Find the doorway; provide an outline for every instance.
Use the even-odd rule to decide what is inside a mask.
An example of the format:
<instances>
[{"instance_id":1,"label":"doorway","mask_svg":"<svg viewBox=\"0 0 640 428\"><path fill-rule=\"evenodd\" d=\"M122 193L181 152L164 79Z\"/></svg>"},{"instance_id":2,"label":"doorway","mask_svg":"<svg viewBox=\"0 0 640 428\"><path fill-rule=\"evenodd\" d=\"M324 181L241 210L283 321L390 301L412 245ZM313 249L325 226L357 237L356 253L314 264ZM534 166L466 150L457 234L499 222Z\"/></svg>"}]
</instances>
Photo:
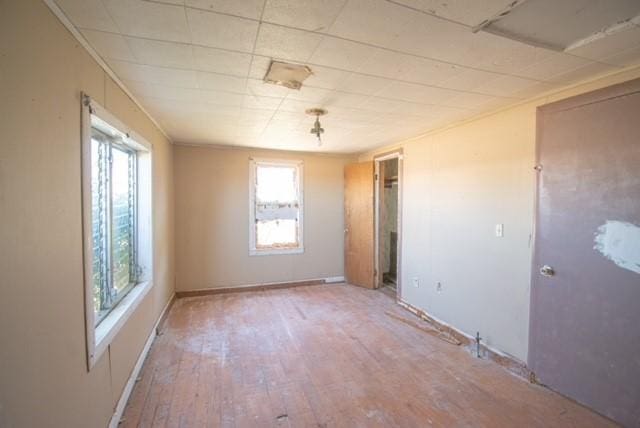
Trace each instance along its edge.
<instances>
[{"instance_id":1,"label":"doorway","mask_svg":"<svg viewBox=\"0 0 640 428\"><path fill-rule=\"evenodd\" d=\"M401 187L402 153L398 151L374 157L375 167L375 271L375 283L377 288L397 298L400 298L400 261Z\"/></svg>"}]
</instances>

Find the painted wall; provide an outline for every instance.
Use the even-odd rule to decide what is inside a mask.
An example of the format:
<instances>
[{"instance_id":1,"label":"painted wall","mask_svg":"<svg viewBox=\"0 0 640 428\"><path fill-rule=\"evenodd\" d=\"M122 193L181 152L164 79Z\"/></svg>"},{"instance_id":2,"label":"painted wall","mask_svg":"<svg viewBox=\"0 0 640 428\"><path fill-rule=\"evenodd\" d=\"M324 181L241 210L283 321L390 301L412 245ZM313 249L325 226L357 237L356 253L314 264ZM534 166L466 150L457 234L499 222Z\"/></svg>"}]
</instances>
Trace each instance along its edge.
<instances>
[{"instance_id":1,"label":"painted wall","mask_svg":"<svg viewBox=\"0 0 640 428\"><path fill-rule=\"evenodd\" d=\"M172 150L169 143L152 123L113 82L44 4L41 0L0 1L0 154L0 427L103 427L107 425L131 371L157 318L173 293L173 208ZM85 343L81 213L80 150L80 91L84 91L147 139L154 145L154 193L155 285L91 371L87 373Z\"/></svg>"},{"instance_id":2,"label":"painted wall","mask_svg":"<svg viewBox=\"0 0 640 428\"><path fill-rule=\"evenodd\" d=\"M174 146L176 210L176 257L177 291L207 288L226 287L271 282L280 282L340 276L344 276L343 255L343 207L344 165L353 159L346 157L293 153L289 152L223 148ZM249 157L284 159L302 159L304 163L304 254L260 256L249 256Z\"/></svg>"},{"instance_id":3,"label":"painted wall","mask_svg":"<svg viewBox=\"0 0 640 428\"><path fill-rule=\"evenodd\" d=\"M530 285L533 222L536 107L554 101L640 76L640 68L635 68L551 94L522 104L413 139L364 154L360 158L364 160L397 147L404 147L404 165L402 261L402 296L404 300L470 335L478 331L488 345L526 361L528 353ZM504 238L495 237L495 225L504 224ZM412 278L418 278L419 287L413 287ZM438 281L443 287L439 293L436 288Z\"/></svg>"}]
</instances>

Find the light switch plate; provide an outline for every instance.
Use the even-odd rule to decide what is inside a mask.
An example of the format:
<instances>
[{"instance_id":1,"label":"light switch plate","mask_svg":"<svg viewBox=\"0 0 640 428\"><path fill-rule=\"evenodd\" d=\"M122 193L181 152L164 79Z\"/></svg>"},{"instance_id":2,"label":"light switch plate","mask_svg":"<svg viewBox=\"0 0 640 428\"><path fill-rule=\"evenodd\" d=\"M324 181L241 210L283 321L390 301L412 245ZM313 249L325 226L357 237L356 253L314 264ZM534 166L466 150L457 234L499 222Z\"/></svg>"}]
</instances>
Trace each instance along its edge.
<instances>
[{"instance_id":1,"label":"light switch plate","mask_svg":"<svg viewBox=\"0 0 640 428\"><path fill-rule=\"evenodd\" d=\"M496 224L495 229L496 238L497 237L503 237L504 235L504 225L502 224Z\"/></svg>"}]
</instances>

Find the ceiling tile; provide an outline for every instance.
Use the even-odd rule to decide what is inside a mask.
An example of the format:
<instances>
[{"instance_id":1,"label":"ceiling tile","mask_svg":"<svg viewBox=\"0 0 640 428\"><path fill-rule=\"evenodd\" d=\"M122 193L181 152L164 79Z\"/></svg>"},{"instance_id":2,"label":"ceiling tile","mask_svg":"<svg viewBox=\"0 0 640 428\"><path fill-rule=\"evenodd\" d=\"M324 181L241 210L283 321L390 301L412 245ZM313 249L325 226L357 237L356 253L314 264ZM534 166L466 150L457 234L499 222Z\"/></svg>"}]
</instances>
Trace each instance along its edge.
<instances>
[{"instance_id":1,"label":"ceiling tile","mask_svg":"<svg viewBox=\"0 0 640 428\"><path fill-rule=\"evenodd\" d=\"M255 48L255 54L276 58L304 62L306 62L313 53L323 37L320 35L270 24L261 24Z\"/></svg>"},{"instance_id":2,"label":"ceiling tile","mask_svg":"<svg viewBox=\"0 0 640 428\"><path fill-rule=\"evenodd\" d=\"M394 0L397 2L433 15L465 24L465 25L474 26L479 24L486 19L489 19L508 7L514 0L459 0L453 1L431 0Z\"/></svg>"},{"instance_id":3,"label":"ceiling tile","mask_svg":"<svg viewBox=\"0 0 640 428\"><path fill-rule=\"evenodd\" d=\"M640 45L640 26L632 26L627 29L604 37L593 41L582 46L566 51L571 54L597 61L602 60L615 54Z\"/></svg>"},{"instance_id":4,"label":"ceiling tile","mask_svg":"<svg viewBox=\"0 0 640 428\"><path fill-rule=\"evenodd\" d=\"M314 0L266 0L263 17L263 21L319 32L326 31L338 15L346 2L346 0L326 0L322 1Z\"/></svg>"},{"instance_id":5,"label":"ceiling tile","mask_svg":"<svg viewBox=\"0 0 640 428\"><path fill-rule=\"evenodd\" d=\"M529 79L506 75L495 79L491 80L477 88L476 91L482 93L497 96L501 96L505 97L512 96L513 93L522 91L535 85L540 82Z\"/></svg>"},{"instance_id":6,"label":"ceiling tile","mask_svg":"<svg viewBox=\"0 0 640 428\"><path fill-rule=\"evenodd\" d=\"M562 86L563 85L559 83L549 82L537 82L533 84L519 90L517 90L510 94L510 97L522 99L527 99L537 95L539 95Z\"/></svg>"},{"instance_id":7,"label":"ceiling tile","mask_svg":"<svg viewBox=\"0 0 640 428\"><path fill-rule=\"evenodd\" d=\"M244 104L244 94L219 91L207 90L201 90L201 95L202 101L206 103L207 106L212 105L224 106L237 107L242 107Z\"/></svg>"},{"instance_id":8,"label":"ceiling tile","mask_svg":"<svg viewBox=\"0 0 640 428\"><path fill-rule=\"evenodd\" d=\"M262 79L249 79L247 82L247 89L246 91L248 95L267 96L280 98L285 97L296 90L264 82Z\"/></svg>"},{"instance_id":9,"label":"ceiling tile","mask_svg":"<svg viewBox=\"0 0 640 428\"><path fill-rule=\"evenodd\" d=\"M412 57L408 62L407 70L403 73L399 75L400 79L413 82L434 85L438 85L456 75L463 73L466 69L462 67L451 64L416 57Z\"/></svg>"},{"instance_id":10,"label":"ceiling tile","mask_svg":"<svg viewBox=\"0 0 640 428\"><path fill-rule=\"evenodd\" d=\"M193 69L193 61L191 48L190 44L161 41L130 37L125 38L134 56L139 63L150 65L188 69Z\"/></svg>"},{"instance_id":11,"label":"ceiling tile","mask_svg":"<svg viewBox=\"0 0 640 428\"><path fill-rule=\"evenodd\" d=\"M560 74L588 64L591 61L576 56L560 53L553 53L551 56L539 62L519 70L515 74L520 76L538 80L545 80L552 76Z\"/></svg>"},{"instance_id":12,"label":"ceiling tile","mask_svg":"<svg viewBox=\"0 0 640 428\"><path fill-rule=\"evenodd\" d=\"M621 52L604 58L603 61L609 64L614 64L620 66L630 66L640 64L640 45L624 50Z\"/></svg>"},{"instance_id":13,"label":"ceiling tile","mask_svg":"<svg viewBox=\"0 0 640 428\"><path fill-rule=\"evenodd\" d=\"M447 101L447 105L464 109L472 109L476 108L481 105L485 104L495 99L497 97L486 95L471 93L462 93L458 95Z\"/></svg>"},{"instance_id":14,"label":"ceiling tile","mask_svg":"<svg viewBox=\"0 0 640 428\"><path fill-rule=\"evenodd\" d=\"M483 32L475 34L482 38L485 48L480 48L484 55L481 59L475 62L472 66L486 70L513 74L519 70L544 60L547 58L552 57L555 53L549 50L535 47Z\"/></svg>"},{"instance_id":15,"label":"ceiling tile","mask_svg":"<svg viewBox=\"0 0 640 428\"><path fill-rule=\"evenodd\" d=\"M194 88L183 88L137 81L124 80L125 85L138 97L149 98L156 98L166 100L197 102L202 101L202 94L200 89Z\"/></svg>"},{"instance_id":16,"label":"ceiling tile","mask_svg":"<svg viewBox=\"0 0 640 428\"><path fill-rule=\"evenodd\" d=\"M372 95L380 91L392 83L392 82L384 78L366 75L358 73L351 73L348 77L341 82L336 88L337 89L348 92L366 95Z\"/></svg>"},{"instance_id":17,"label":"ceiling tile","mask_svg":"<svg viewBox=\"0 0 640 428\"><path fill-rule=\"evenodd\" d=\"M217 90L240 93L245 93L247 83L247 79L242 77L238 77L219 74L206 72L197 72L197 78L198 86L203 89Z\"/></svg>"},{"instance_id":18,"label":"ceiling tile","mask_svg":"<svg viewBox=\"0 0 640 428\"><path fill-rule=\"evenodd\" d=\"M417 57L382 49L376 49L370 57L363 62L357 71L362 73L394 79L397 79L401 76L409 72L411 68L416 66L415 61Z\"/></svg>"},{"instance_id":19,"label":"ceiling tile","mask_svg":"<svg viewBox=\"0 0 640 428\"><path fill-rule=\"evenodd\" d=\"M184 0L185 6L203 9L210 11L224 13L254 19L259 19L263 8L264 0L188 0Z\"/></svg>"},{"instance_id":20,"label":"ceiling tile","mask_svg":"<svg viewBox=\"0 0 640 428\"><path fill-rule=\"evenodd\" d=\"M314 107L310 104L317 103L321 103L331 92L331 90L304 86L299 90L291 90L287 97L289 99L304 101L310 103L309 107Z\"/></svg>"},{"instance_id":21,"label":"ceiling tile","mask_svg":"<svg viewBox=\"0 0 640 428\"><path fill-rule=\"evenodd\" d=\"M185 42L190 42L189 33L183 7L173 5L156 3L144 1L118 0L103 0L108 11L122 34L170 41Z\"/></svg>"},{"instance_id":22,"label":"ceiling tile","mask_svg":"<svg viewBox=\"0 0 640 428\"><path fill-rule=\"evenodd\" d=\"M329 34L352 40L383 47L391 47L398 46L395 42L399 34L414 17L415 12L383 0L349 0L342 11L328 31Z\"/></svg>"},{"instance_id":23,"label":"ceiling tile","mask_svg":"<svg viewBox=\"0 0 640 428\"><path fill-rule=\"evenodd\" d=\"M444 87L465 91L471 91L488 81L498 78L503 75L497 73L472 69L465 69L460 73L456 74L452 77L444 80L440 85Z\"/></svg>"},{"instance_id":24,"label":"ceiling tile","mask_svg":"<svg viewBox=\"0 0 640 428\"><path fill-rule=\"evenodd\" d=\"M375 95L379 97L383 97L405 101L417 102L427 104L446 104L446 101L452 98L458 94L457 92L451 90L402 82L393 82L393 83Z\"/></svg>"},{"instance_id":25,"label":"ceiling tile","mask_svg":"<svg viewBox=\"0 0 640 428\"><path fill-rule=\"evenodd\" d=\"M351 73L349 72L321 66L311 65L312 73L305 81L303 85L328 89L334 89L342 85Z\"/></svg>"},{"instance_id":26,"label":"ceiling tile","mask_svg":"<svg viewBox=\"0 0 640 428\"><path fill-rule=\"evenodd\" d=\"M189 70L183 70L145 65L115 60L110 60L108 63L119 77L122 79L161 84L169 86L188 88L197 88L196 72Z\"/></svg>"},{"instance_id":27,"label":"ceiling tile","mask_svg":"<svg viewBox=\"0 0 640 428\"><path fill-rule=\"evenodd\" d=\"M136 61L124 37L118 34L104 32L91 30L82 30L82 34L102 58L106 58L129 61Z\"/></svg>"},{"instance_id":28,"label":"ceiling tile","mask_svg":"<svg viewBox=\"0 0 640 428\"><path fill-rule=\"evenodd\" d=\"M233 50L244 52L252 52L255 39L259 24L255 21L196 9L187 8L186 11L188 22L194 44Z\"/></svg>"},{"instance_id":29,"label":"ceiling tile","mask_svg":"<svg viewBox=\"0 0 640 428\"><path fill-rule=\"evenodd\" d=\"M262 80L266 74L269 68L271 61L272 61L270 57L263 56L253 55L249 73L249 78L258 79Z\"/></svg>"},{"instance_id":30,"label":"ceiling tile","mask_svg":"<svg viewBox=\"0 0 640 428\"><path fill-rule=\"evenodd\" d=\"M283 99L278 97L268 97L253 95L244 95L244 107L254 109L261 109L276 110L279 106Z\"/></svg>"},{"instance_id":31,"label":"ceiling tile","mask_svg":"<svg viewBox=\"0 0 640 428\"><path fill-rule=\"evenodd\" d=\"M278 111L290 112L300 114L304 114L305 110L309 108L309 103L304 101L291 99L287 98L282 101Z\"/></svg>"},{"instance_id":32,"label":"ceiling tile","mask_svg":"<svg viewBox=\"0 0 640 428\"><path fill-rule=\"evenodd\" d=\"M248 54L212 48L208 48L197 46L192 46L193 60L195 68L201 71L207 71L240 76L245 76L248 74L252 56Z\"/></svg>"},{"instance_id":33,"label":"ceiling tile","mask_svg":"<svg viewBox=\"0 0 640 428\"><path fill-rule=\"evenodd\" d=\"M593 62L569 71L558 74L547 79L547 82L558 83L563 83L567 84L580 82L586 79L592 78L598 75L602 75L619 69L619 67L600 63Z\"/></svg>"},{"instance_id":34,"label":"ceiling tile","mask_svg":"<svg viewBox=\"0 0 640 428\"><path fill-rule=\"evenodd\" d=\"M323 106L330 109L333 107L360 108L361 105L366 102L369 97L365 95L349 93L337 91L332 91L324 100Z\"/></svg>"},{"instance_id":35,"label":"ceiling tile","mask_svg":"<svg viewBox=\"0 0 640 428\"><path fill-rule=\"evenodd\" d=\"M103 4L101 0L55 0L68 18L72 21L75 26L81 29L90 29L118 33L118 29Z\"/></svg>"},{"instance_id":36,"label":"ceiling tile","mask_svg":"<svg viewBox=\"0 0 640 428\"><path fill-rule=\"evenodd\" d=\"M308 62L330 67L339 68L344 70L355 71L361 68L366 61L379 51L379 49L361 44L326 36L320 43Z\"/></svg>"}]
</instances>

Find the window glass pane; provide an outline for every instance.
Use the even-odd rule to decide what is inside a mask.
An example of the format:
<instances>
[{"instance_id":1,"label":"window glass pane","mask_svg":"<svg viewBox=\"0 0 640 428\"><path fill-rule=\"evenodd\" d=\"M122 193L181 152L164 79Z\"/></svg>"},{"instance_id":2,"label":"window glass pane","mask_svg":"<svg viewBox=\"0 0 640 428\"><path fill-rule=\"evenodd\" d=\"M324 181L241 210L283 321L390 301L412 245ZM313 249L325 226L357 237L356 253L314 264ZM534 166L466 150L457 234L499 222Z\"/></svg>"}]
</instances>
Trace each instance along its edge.
<instances>
[{"instance_id":1,"label":"window glass pane","mask_svg":"<svg viewBox=\"0 0 640 428\"><path fill-rule=\"evenodd\" d=\"M97 315L103 308L101 303L106 299L102 295L106 290L107 261L106 256L107 247L106 242L106 180L106 155L107 145L93 138L91 144L91 182L92 204L92 236L93 258L92 274L94 310Z\"/></svg>"},{"instance_id":2,"label":"window glass pane","mask_svg":"<svg viewBox=\"0 0 640 428\"><path fill-rule=\"evenodd\" d=\"M288 219L288 220L281 219L279 220L269 220L259 221L256 223L257 247L276 247L278 246L289 247L297 245L297 220Z\"/></svg>"},{"instance_id":3,"label":"window glass pane","mask_svg":"<svg viewBox=\"0 0 640 428\"><path fill-rule=\"evenodd\" d=\"M258 202L293 202L297 200L296 175L296 168L287 166L270 166L258 165L256 169L256 198Z\"/></svg>"},{"instance_id":4,"label":"window glass pane","mask_svg":"<svg viewBox=\"0 0 640 428\"><path fill-rule=\"evenodd\" d=\"M112 226L112 245L113 285L116 295L127 287L133 280L133 254L134 244L133 240L134 220L134 208L133 179L134 157L131 153L112 147Z\"/></svg>"}]
</instances>

